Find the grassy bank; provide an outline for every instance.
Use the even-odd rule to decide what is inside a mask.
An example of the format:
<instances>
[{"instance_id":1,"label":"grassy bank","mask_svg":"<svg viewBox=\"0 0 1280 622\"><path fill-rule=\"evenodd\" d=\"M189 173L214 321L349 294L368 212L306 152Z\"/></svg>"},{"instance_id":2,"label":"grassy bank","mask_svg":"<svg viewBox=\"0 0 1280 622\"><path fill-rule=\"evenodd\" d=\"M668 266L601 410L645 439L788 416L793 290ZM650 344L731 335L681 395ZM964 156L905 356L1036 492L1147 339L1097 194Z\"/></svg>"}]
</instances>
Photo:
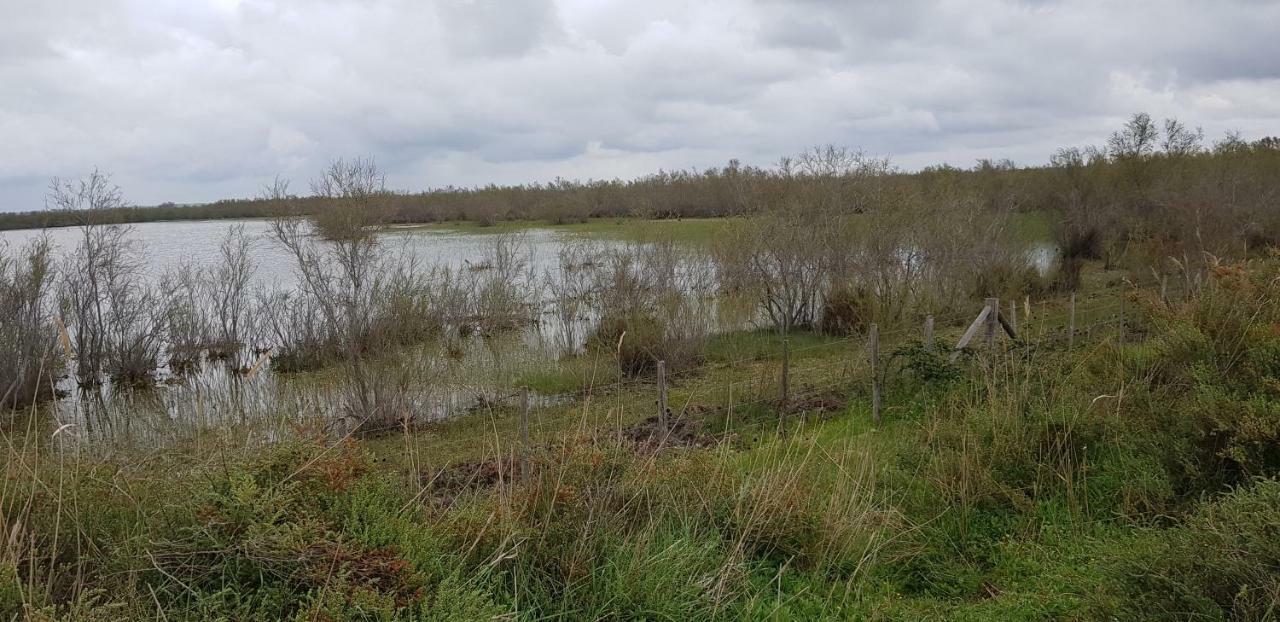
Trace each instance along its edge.
<instances>
[{"instance_id":1,"label":"grassy bank","mask_svg":"<svg viewBox=\"0 0 1280 622\"><path fill-rule=\"evenodd\" d=\"M792 335L789 401L780 404L778 337L767 332L718 336L701 367L671 378L671 432L663 436L652 419L656 389L649 380L559 383L581 391L576 398L536 404L531 417L529 471L520 468L518 400L503 400L451 422L368 440L307 438L250 448L227 446L213 436L194 446L93 459L27 435L9 434L1 508L7 537L0 568L0 607L8 618L89 620L884 619L1267 619L1280 604L1275 526L1280 520L1280 308L1276 288L1280 268L1272 261L1223 268L1200 296L1167 306L1148 293L1105 289L1097 309L1127 296L1124 330L1098 315L1068 349L1063 338L1064 299L1046 300L1020 327L1021 340L961 358L956 364L912 344L920 334L904 330L884 335L885 420L871 424L865 340ZM959 317L940 321L939 341L952 342L966 323ZM579 379L608 361L580 360Z\"/></svg>"}]
</instances>

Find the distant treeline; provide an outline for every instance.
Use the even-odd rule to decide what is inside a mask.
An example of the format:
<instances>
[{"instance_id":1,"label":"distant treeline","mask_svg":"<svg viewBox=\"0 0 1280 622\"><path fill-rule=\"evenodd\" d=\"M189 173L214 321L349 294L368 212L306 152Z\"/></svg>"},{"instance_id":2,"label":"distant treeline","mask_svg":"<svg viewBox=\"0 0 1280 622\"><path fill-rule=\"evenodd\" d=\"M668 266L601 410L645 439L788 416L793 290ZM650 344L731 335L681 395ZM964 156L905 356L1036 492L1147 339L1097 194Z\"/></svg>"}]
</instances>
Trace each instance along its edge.
<instances>
[{"instance_id":1,"label":"distant treeline","mask_svg":"<svg viewBox=\"0 0 1280 622\"><path fill-rule=\"evenodd\" d=\"M1001 211L1042 211L1059 214L1067 244L1099 244L1093 237L1149 236L1151 227L1164 228L1173 220L1204 237L1205 231L1235 226L1234 232L1214 231L1256 246L1280 242L1280 139L1270 137L1250 142L1231 134L1207 147L1202 133L1171 119L1160 124L1139 112L1103 146L1059 149L1045 166L1020 167L1011 162L982 160L969 170L943 165L902 173L888 161L836 146L816 147L767 167L744 166L735 160L720 168L657 173L632 180L556 181L543 184L438 189L420 193L386 193L378 198L390 223L424 223L460 220L486 225L506 220L540 220L559 224L599 217L717 217L783 209L835 210L856 213L905 207L922 202L933 204L961 201ZM293 200L235 199L194 206L167 205L113 209L111 217L119 222L269 217L289 212L318 210L329 198L305 197ZM75 225L75 215L53 211L0 214L0 230Z\"/></svg>"}]
</instances>

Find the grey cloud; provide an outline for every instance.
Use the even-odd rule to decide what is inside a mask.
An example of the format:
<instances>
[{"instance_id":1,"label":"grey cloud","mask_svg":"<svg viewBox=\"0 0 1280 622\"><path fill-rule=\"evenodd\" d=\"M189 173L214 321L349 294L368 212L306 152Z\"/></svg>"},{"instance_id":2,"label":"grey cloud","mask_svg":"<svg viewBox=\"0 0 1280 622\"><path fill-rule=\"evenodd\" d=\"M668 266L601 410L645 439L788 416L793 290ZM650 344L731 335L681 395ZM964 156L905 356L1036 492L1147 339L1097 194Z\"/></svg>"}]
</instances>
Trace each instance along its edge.
<instances>
[{"instance_id":1,"label":"grey cloud","mask_svg":"<svg viewBox=\"0 0 1280 622\"><path fill-rule=\"evenodd\" d=\"M791 49L810 49L824 51L840 50L843 46L843 40L836 26L811 15L791 15L765 24L760 33L760 42L767 46Z\"/></svg>"},{"instance_id":2,"label":"grey cloud","mask_svg":"<svg viewBox=\"0 0 1280 622\"><path fill-rule=\"evenodd\" d=\"M1211 136L1230 129L1274 134L1280 115L1280 62L1272 41L1280 4L1141 0L1123 3L995 0L885 2L818 0L649 0L54 0L38 3L9 2L0 38L0 209L39 208L48 176L76 176L96 166L111 170L134 202L193 201L251 195L276 173L294 177L300 186L333 156L372 155L385 167L390 185L402 189L639 174L654 170L722 165L730 156L761 166L818 141L844 143L891 156L905 168L943 161L966 167L979 157L1008 157L1026 163L1043 161L1057 145L1100 142L1126 114L1140 109L1202 125Z\"/></svg>"}]
</instances>

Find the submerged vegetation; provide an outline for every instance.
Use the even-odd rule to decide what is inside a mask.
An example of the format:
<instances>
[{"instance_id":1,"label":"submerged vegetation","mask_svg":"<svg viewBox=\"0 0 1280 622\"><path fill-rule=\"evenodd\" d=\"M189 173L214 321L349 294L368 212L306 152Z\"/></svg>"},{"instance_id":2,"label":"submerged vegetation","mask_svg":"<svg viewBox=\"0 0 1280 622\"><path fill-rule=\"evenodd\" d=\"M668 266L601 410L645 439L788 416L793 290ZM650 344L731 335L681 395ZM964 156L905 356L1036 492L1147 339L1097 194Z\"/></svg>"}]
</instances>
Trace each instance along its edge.
<instances>
[{"instance_id":1,"label":"submerged vegetation","mask_svg":"<svg viewBox=\"0 0 1280 622\"><path fill-rule=\"evenodd\" d=\"M299 285L291 290L251 285L258 266L243 228L230 228L215 266L176 266L158 283L143 279L119 192L102 174L51 189L58 216L80 226L79 244L57 255L46 240L0 252L1 386L9 417L0 512L0 616L33 620L950 619L1273 619L1280 605L1280 258L1275 196L1280 149L1231 137L1206 150L1198 133L1137 114L1103 149L1059 151L1050 167L1023 170L999 163L901 174L886 161L834 147L812 149L770 171L742 167L633 182L391 195L371 160L335 161L300 199L279 179L254 206L271 206L270 242L285 250ZM395 249L392 222L465 218L498 231L504 219L731 216L677 237L668 221L611 241L575 236L540 274L515 228L494 235L484 261L457 268L420 265ZM91 444L50 405L60 389L93 396L125 386L144 395L161 374L195 386L195 412L227 412L158 441ZM191 367L225 363L231 392L214 396ZM545 332L547 352L512 352L502 344ZM125 409L110 416L123 433L142 414ZM1038 225L1056 244L1032 246L1026 236ZM442 417L432 399L462 393ZM471 373L475 357L494 373Z\"/></svg>"}]
</instances>

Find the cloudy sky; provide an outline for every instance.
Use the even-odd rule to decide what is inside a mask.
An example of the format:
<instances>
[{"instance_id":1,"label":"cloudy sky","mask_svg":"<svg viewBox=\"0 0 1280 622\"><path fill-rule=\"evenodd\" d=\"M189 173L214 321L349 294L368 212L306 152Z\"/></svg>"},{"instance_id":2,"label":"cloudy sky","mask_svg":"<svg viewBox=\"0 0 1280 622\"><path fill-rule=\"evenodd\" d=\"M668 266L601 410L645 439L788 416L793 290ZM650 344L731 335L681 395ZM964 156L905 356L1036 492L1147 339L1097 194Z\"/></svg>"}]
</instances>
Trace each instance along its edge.
<instances>
[{"instance_id":1,"label":"cloudy sky","mask_svg":"<svg viewBox=\"0 0 1280 622\"><path fill-rule=\"evenodd\" d=\"M577 178L632 177L656 170L721 165L731 158L762 166L817 142L857 146L910 169L941 161L968 167L979 157L1007 157L1024 164L1044 162L1056 146L1098 143L1130 113L1141 109L1201 126L1212 139L1231 129L1250 137L1280 133L1280 3L1260 1L1061 1L576 0L0 0L0 210L39 209L50 176L77 177L96 167L112 172L132 203L195 202L252 195L275 174L293 178L297 189L334 156L373 155L397 189Z\"/></svg>"}]
</instances>

